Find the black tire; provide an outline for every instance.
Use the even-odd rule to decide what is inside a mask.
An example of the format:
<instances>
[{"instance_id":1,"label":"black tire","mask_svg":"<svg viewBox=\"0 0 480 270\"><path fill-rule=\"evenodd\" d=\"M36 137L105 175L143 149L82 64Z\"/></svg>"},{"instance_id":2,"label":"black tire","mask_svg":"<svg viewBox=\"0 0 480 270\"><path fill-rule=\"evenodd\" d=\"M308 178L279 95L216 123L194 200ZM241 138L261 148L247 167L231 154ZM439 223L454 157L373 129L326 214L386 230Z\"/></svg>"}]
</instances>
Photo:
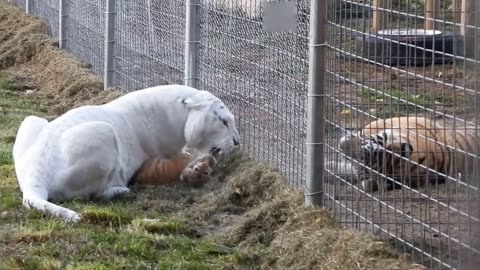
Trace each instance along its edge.
<instances>
[{"instance_id":1,"label":"black tire","mask_svg":"<svg viewBox=\"0 0 480 270\"><path fill-rule=\"evenodd\" d=\"M341 19L364 18L368 18L370 14L370 7L355 3L347 2L343 2L343 0L339 6L337 3L336 13L336 17L337 19Z\"/></svg>"},{"instance_id":2,"label":"black tire","mask_svg":"<svg viewBox=\"0 0 480 270\"><path fill-rule=\"evenodd\" d=\"M453 57L444 54L453 54L462 41L461 36L455 36L453 32L425 33L421 33L423 29L417 29L420 33L418 34L404 34L400 32L388 34L390 30L379 31L377 34L373 33L369 35L360 35L356 37L357 51L362 57L391 66L402 65L412 65L416 66L420 65L443 64L452 63ZM410 33L416 29L408 29ZM429 51L434 49L436 53ZM391 31L400 31L394 29Z\"/></svg>"}]
</instances>

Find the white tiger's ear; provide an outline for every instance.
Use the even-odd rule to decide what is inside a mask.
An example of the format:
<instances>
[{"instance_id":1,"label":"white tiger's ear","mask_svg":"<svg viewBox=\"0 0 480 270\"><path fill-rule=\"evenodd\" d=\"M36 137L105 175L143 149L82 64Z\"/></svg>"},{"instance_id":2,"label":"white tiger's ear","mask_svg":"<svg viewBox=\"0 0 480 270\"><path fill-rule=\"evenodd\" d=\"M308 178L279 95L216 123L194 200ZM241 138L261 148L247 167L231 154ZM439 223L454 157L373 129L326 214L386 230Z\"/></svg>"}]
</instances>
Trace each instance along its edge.
<instances>
[{"instance_id":1,"label":"white tiger's ear","mask_svg":"<svg viewBox=\"0 0 480 270\"><path fill-rule=\"evenodd\" d=\"M215 99L213 95L207 91L200 90L202 91L199 91L195 94L189 97L182 100L182 103L186 105L187 108L194 109L205 109L210 107Z\"/></svg>"},{"instance_id":2,"label":"white tiger's ear","mask_svg":"<svg viewBox=\"0 0 480 270\"><path fill-rule=\"evenodd\" d=\"M410 157L413 152L413 146L411 144L407 143L401 143L401 156L406 158Z\"/></svg>"}]
</instances>

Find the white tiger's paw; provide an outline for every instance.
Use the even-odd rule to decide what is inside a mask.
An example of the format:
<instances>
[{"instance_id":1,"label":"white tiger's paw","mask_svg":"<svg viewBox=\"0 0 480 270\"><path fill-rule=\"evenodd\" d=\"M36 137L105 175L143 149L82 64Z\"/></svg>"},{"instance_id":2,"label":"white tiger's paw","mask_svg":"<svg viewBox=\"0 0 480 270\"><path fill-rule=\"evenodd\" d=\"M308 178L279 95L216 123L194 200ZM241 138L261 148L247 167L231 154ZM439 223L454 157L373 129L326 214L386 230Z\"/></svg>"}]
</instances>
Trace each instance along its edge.
<instances>
[{"instance_id":1,"label":"white tiger's paw","mask_svg":"<svg viewBox=\"0 0 480 270\"><path fill-rule=\"evenodd\" d=\"M65 219L68 222L74 223L78 223L82 220L82 216L79 214L73 211L70 211L67 215Z\"/></svg>"},{"instance_id":2,"label":"white tiger's paw","mask_svg":"<svg viewBox=\"0 0 480 270\"><path fill-rule=\"evenodd\" d=\"M109 188L102 194L102 198L106 200L109 200L115 197L127 194L130 192L130 188L126 187L116 186L114 186Z\"/></svg>"}]
</instances>

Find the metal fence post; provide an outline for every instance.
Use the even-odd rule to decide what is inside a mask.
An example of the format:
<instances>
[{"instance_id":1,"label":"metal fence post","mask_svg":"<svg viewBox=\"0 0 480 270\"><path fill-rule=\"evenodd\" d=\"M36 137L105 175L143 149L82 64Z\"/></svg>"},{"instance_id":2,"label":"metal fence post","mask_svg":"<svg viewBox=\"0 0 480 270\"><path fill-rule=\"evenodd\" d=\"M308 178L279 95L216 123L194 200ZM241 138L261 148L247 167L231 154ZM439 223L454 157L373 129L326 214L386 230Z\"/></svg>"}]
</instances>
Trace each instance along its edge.
<instances>
[{"instance_id":1,"label":"metal fence post","mask_svg":"<svg viewBox=\"0 0 480 270\"><path fill-rule=\"evenodd\" d=\"M198 51L200 40L200 15L199 17L200 9L200 0L186 0L186 27L185 50L185 85L193 87L197 89L199 85L198 68Z\"/></svg>"},{"instance_id":2,"label":"metal fence post","mask_svg":"<svg viewBox=\"0 0 480 270\"><path fill-rule=\"evenodd\" d=\"M116 4L116 0L106 0L106 9L105 13L106 17L105 22L105 29L104 62L104 90L114 85L114 78L115 68L114 59L115 37L115 18Z\"/></svg>"},{"instance_id":3,"label":"metal fence post","mask_svg":"<svg viewBox=\"0 0 480 270\"><path fill-rule=\"evenodd\" d=\"M66 35L65 31L66 21L68 15L67 8L67 0L59 0L59 32L58 30L59 48L61 49L65 49L66 47Z\"/></svg>"},{"instance_id":4,"label":"metal fence post","mask_svg":"<svg viewBox=\"0 0 480 270\"><path fill-rule=\"evenodd\" d=\"M25 9L26 14L31 14L33 7L32 9L33 5L33 1L35 0L26 0L25 4L26 10Z\"/></svg>"},{"instance_id":5,"label":"metal fence post","mask_svg":"<svg viewBox=\"0 0 480 270\"><path fill-rule=\"evenodd\" d=\"M309 59L308 104L306 149L307 153L307 164L305 192L305 206L321 206L323 197L324 147L324 109L326 46L327 36L327 15L328 1L311 0L310 23L310 52Z\"/></svg>"}]
</instances>

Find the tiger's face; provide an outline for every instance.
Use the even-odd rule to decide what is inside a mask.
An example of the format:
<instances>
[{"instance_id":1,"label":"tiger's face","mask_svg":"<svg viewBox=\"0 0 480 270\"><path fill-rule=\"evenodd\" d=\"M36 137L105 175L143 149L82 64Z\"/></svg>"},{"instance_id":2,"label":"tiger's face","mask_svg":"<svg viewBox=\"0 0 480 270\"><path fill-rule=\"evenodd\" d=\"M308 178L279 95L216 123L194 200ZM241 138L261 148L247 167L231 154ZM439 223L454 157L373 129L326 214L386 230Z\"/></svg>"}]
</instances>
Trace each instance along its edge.
<instances>
[{"instance_id":1,"label":"tiger's face","mask_svg":"<svg viewBox=\"0 0 480 270\"><path fill-rule=\"evenodd\" d=\"M218 98L209 92L200 90L197 94L183 101L189 111L185 127L185 137L188 148L192 148L198 150L201 154L212 153L225 154L238 147L240 143L240 138L239 133L236 127L234 116L224 103Z\"/></svg>"},{"instance_id":2,"label":"tiger's face","mask_svg":"<svg viewBox=\"0 0 480 270\"><path fill-rule=\"evenodd\" d=\"M409 142L407 137L402 137L388 129L379 133L367 137L361 140L360 158L364 164L374 170L387 175L394 176L404 173L407 169L409 167L407 163L414 150L412 145Z\"/></svg>"}]
</instances>

